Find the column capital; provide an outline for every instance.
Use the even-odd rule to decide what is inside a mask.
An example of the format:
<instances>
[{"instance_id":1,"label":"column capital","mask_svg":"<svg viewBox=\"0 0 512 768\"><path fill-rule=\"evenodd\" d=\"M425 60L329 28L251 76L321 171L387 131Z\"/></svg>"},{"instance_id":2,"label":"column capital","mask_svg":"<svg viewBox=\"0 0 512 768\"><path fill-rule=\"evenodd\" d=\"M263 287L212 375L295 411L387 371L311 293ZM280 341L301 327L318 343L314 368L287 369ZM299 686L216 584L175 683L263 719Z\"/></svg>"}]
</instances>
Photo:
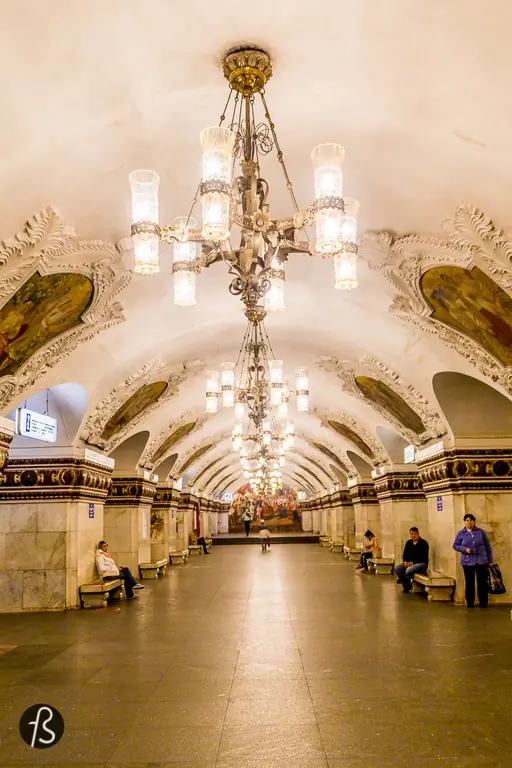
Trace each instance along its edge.
<instances>
[{"instance_id":1,"label":"column capital","mask_svg":"<svg viewBox=\"0 0 512 768\"><path fill-rule=\"evenodd\" d=\"M431 495L446 492L462 493L473 492L512 492L512 448L467 449L461 448L451 448L423 459L418 458L419 475L426 494Z\"/></svg>"},{"instance_id":2,"label":"column capital","mask_svg":"<svg viewBox=\"0 0 512 768\"><path fill-rule=\"evenodd\" d=\"M111 493L106 502L109 506L123 506L146 505L152 503L156 492L156 483L155 476L151 476L151 479L144 477L139 477L138 476L119 476L112 479Z\"/></svg>"},{"instance_id":3,"label":"column capital","mask_svg":"<svg viewBox=\"0 0 512 768\"><path fill-rule=\"evenodd\" d=\"M424 500L425 496L419 475L417 471L398 472L393 470L389 470L374 479L374 486L376 495L379 501L390 500L399 501Z\"/></svg>"},{"instance_id":4,"label":"column capital","mask_svg":"<svg viewBox=\"0 0 512 768\"><path fill-rule=\"evenodd\" d=\"M328 498L330 502L330 507L335 507L347 505L352 505L352 499L350 493L346 488L342 490L337 491L324 498Z\"/></svg>"},{"instance_id":5,"label":"column capital","mask_svg":"<svg viewBox=\"0 0 512 768\"><path fill-rule=\"evenodd\" d=\"M180 498L180 493L177 489L173 488L171 484L165 484L156 486L153 502L153 507L163 507L178 506Z\"/></svg>"},{"instance_id":6,"label":"column capital","mask_svg":"<svg viewBox=\"0 0 512 768\"><path fill-rule=\"evenodd\" d=\"M87 459L70 457L50 458L14 458L10 460L7 467L0 476L0 500L19 501L39 499L44 500L64 499L69 500L105 500L111 487L111 468Z\"/></svg>"},{"instance_id":7,"label":"column capital","mask_svg":"<svg viewBox=\"0 0 512 768\"><path fill-rule=\"evenodd\" d=\"M375 490L374 481L361 480L351 486L349 492L353 503L366 504L378 504L377 494Z\"/></svg>"}]
</instances>

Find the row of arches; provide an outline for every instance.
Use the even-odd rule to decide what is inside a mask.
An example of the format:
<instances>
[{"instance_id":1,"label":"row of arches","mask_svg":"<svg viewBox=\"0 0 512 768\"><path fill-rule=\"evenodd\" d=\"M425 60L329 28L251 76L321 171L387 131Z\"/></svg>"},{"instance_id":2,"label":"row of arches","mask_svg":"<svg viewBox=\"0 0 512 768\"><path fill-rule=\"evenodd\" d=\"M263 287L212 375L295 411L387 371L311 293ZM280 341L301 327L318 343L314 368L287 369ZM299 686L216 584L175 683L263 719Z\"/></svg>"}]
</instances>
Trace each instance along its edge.
<instances>
[{"instance_id":1,"label":"row of arches","mask_svg":"<svg viewBox=\"0 0 512 768\"><path fill-rule=\"evenodd\" d=\"M451 441L470 440L482 445L486 441L506 440L512 432L512 402L500 392L478 379L456 372L443 372L435 375L432 384L439 407L446 420ZM331 428L330 443L326 444L313 424L307 434L298 437L297 446L290 452L284 476L310 494L337 484L345 484L350 473L369 477L374 466L372 450L358 432L335 422L328 424ZM208 430L202 443L192 451L199 437L192 434L197 420L184 422L155 453L156 460L150 469L162 480L176 477L175 470L179 470L185 481L198 485L200 490L210 493L220 493L241 479L235 454L231 453L229 434ZM64 383L42 391L19 404L40 412L47 412L58 420L57 448L78 445L81 426L88 413L87 391L77 383ZM129 473L136 469L152 436L149 430L141 430L132 434L110 452L119 472ZM383 447L388 462L401 465L407 441L390 426L382 424L376 427L375 436ZM10 450L28 449L35 455L45 455L50 449L47 445L16 434ZM14 408L9 414L12 419L16 413ZM328 434L325 426L322 434Z\"/></svg>"}]
</instances>

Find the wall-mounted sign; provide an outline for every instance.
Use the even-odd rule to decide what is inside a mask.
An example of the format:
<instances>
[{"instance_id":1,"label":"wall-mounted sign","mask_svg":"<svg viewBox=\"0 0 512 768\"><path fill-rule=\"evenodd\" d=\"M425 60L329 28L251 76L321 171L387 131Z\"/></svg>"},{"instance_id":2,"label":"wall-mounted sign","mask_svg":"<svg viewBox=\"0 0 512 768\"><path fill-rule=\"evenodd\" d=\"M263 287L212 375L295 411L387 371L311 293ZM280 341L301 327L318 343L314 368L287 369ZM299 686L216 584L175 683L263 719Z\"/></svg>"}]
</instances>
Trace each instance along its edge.
<instances>
[{"instance_id":1,"label":"wall-mounted sign","mask_svg":"<svg viewBox=\"0 0 512 768\"><path fill-rule=\"evenodd\" d=\"M231 493L227 493L226 491L223 496L223 501L227 502L231 502L233 498L233 494Z\"/></svg>"},{"instance_id":2,"label":"wall-mounted sign","mask_svg":"<svg viewBox=\"0 0 512 768\"><path fill-rule=\"evenodd\" d=\"M438 512L442 512L443 510L443 497L441 496L437 496L436 499L436 507Z\"/></svg>"},{"instance_id":3,"label":"wall-mounted sign","mask_svg":"<svg viewBox=\"0 0 512 768\"><path fill-rule=\"evenodd\" d=\"M23 408L18 408L16 415L16 432L23 436L51 443L55 442L57 438L57 420L53 417Z\"/></svg>"},{"instance_id":4,"label":"wall-mounted sign","mask_svg":"<svg viewBox=\"0 0 512 768\"><path fill-rule=\"evenodd\" d=\"M404 448L404 462L405 464L409 463L413 463L415 460L415 446L413 445L409 445Z\"/></svg>"},{"instance_id":5,"label":"wall-mounted sign","mask_svg":"<svg viewBox=\"0 0 512 768\"><path fill-rule=\"evenodd\" d=\"M95 507L94 503L89 503L88 508L88 513L89 519L94 519L95 513Z\"/></svg>"}]
</instances>

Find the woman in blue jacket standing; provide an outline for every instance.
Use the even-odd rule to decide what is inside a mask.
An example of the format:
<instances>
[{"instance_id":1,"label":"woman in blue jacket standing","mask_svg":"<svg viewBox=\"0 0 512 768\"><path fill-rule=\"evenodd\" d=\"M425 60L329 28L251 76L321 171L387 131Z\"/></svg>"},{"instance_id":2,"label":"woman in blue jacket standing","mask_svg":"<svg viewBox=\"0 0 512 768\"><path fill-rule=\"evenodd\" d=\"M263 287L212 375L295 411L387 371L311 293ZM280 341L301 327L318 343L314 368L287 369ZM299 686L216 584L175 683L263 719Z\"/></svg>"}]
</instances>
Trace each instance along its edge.
<instances>
[{"instance_id":1,"label":"woman in blue jacket standing","mask_svg":"<svg viewBox=\"0 0 512 768\"><path fill-rule=\"evenodd\" d=\"M461 553L461 564L464 570L465 582L465 595L468 608L473 608L475 601L475 576L476 576L479 604L481 608L487 607L488 601L488 567L493 564L492 549L486 532L475 525L476 517L468 512L464 517L464 528L456 534L453 544L453 548Z\"/></svg>"}]
</instances>

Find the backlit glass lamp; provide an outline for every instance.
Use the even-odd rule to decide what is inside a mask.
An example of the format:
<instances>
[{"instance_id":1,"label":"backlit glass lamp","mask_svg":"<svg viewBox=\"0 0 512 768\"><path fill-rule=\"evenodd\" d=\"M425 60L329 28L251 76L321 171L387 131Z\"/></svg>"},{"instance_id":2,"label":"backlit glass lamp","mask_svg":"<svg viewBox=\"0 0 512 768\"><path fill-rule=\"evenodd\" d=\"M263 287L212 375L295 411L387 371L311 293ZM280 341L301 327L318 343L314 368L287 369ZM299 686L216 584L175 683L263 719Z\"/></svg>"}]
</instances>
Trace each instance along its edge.
<instances>
[{"instance_id":1,"label":"backlit glass lamp","mask_svg":"<svg viewBox=\"0 0 512 768\"><path fill-rule=\"evenodd\" d=\"M283 360L270 360L268 364L269 366L270 389L271 403L272 406L278 406L282 399L283 375Z\"/></svg>"},{"instance_id":2,"label":"backlit glass lamp","mask_svg":"<svg viewBox=\"0 0 512 768\"><path fill-rule=\"evenodd\" d=\"M158 191L160 179L158 174L149 170L138 170L133 172L128 176L132 195L132 237L134 253L134 272L141 275L155 274L159 272L159 239L160 241Z\"/></svg>"},{"instance_id":3,"label":"backlit glass lamp","mask_svg":"<svg viewBox=\"0 0 512 768\"><path fill-rule=\"evenodd\" d=\"M207 373L206 392L206 412L212 414L216 413L218 409L219 391L219 371L210 371Z\"/></svg>"},{"instance_id":4,"label":"backlit glass lamp","mask_svg":"<svg viewBox=\"0 0 512 768\"><path fill-rule=\"evenodd\" d=\"M359 209L359 202L353 198L345 198L344 203L344 213L342 218L341 237L341 248L333 257L335 273L335 288L343 290L349 290L357 287L357 257L358 251L357 242L357 217Z\"/></svg>"},{"instance_id":5,"label":"backlit glass lamp","mask_svg":"<svg viewBox=\"0 0 512 768\"><path fill-rule=\"evenodd\" d=\"M203 151L201 195L202 207L202 234L205 239L215 242L221 242L229 236L230 226L230 208L232 173L232 158L235 139L235 134L227 128L217 127L211 127L203 130L200 135L201 146Z\"/></svg>"},{"instance_id":6,"label":"backlit glass lamp","mask_svg":"<svg viewBox=\"0 0 512 768\"><path fill-rule=\"evenodd\" d=\"M228 362L221 364L221 381L222 403L222 407L233 407L235 404L235 363Z\"/></svg>"},{"instance_id":7,"label":"backlit glass lamp","mask_svg":"<svg viewBox=\"0 0 512 768\"><path fill-rule=\"evenodd\" d=\"M197 254L198 243L188 240L189 231L197 229L198 225L196 219L184 217L177 217L173 222L177 238L173 243L173 263L172 267L173 279L173 296L174 304L181 306L191 306L196 304L196 276L198 269L197 260Z\"/></svg>"},{"instance_id":8,"label":"backlit glass lamp","mask_svg":"<svg viewBox=\"0 0 512 768\"><path fill-rule=\"evenodd\" d=\"M234 414L235 418L237 421L241 421L244 419L245 413L245 405L242 401L237 401L234 406Z\"/></svg>"},{"instance_id":9,"label":"backlit glass lamp","mask_svg":"<svg viewBox=\"0 0 512 768\"><path fill-rule=\"evenodd\" d=\"M315 220L316 226L316 252L325 255L336 253L339 249L341 238L343 207L343 175L342 168L345 152L344 148L338 144L322 144L314 148L311 155L314 168L316 208Z\"/></svg>"},{"instance_id":10,"label":"backlit glass lamp","mask_svg":"<svg viewBox=\"0 0 512 768\"><path fill-rule=\"evenodd\" d=\"M266 422L263 425L263 444L266 446L270 446L272 441L272 435L270 423Z\"/></svg>"},{"instance_id":11,"label":"backlit glass lamp","mask_svg":"<svg viewBox=\"0 0 512 768\"><path fill-rule=\"evenodd\" d=\"M284 382L281 394L282 396L281 401L278 405L277 410L277 418L282 419L287 419L288 415L289 390L288 386L288 382Z\"/></svg>"},{"instance_id":12,"label":"backlit glass lamp","mask_svg":"<svg viewBox=\"0 0 512 768\"><path fill-rule=\"evenodd\" d=\"M265 296L265 310L272 312L284 311L285 307L284 294L285 276L285 272L281 262L277 259L273 259L270 267L269 278L270 286Z\"/></svg>"},{"instance_id":13,"label":"backlit glass lamp","mask_svg":"<svg viewBox=\"0 0 512 768\"><path fill-rule=\"evenodd\" d=\"M305 367L300 367L296 369L296 396L297 410L300 412L307 412L309 408L309 390L308 369Z\"/></svg>"}]
</instances>

